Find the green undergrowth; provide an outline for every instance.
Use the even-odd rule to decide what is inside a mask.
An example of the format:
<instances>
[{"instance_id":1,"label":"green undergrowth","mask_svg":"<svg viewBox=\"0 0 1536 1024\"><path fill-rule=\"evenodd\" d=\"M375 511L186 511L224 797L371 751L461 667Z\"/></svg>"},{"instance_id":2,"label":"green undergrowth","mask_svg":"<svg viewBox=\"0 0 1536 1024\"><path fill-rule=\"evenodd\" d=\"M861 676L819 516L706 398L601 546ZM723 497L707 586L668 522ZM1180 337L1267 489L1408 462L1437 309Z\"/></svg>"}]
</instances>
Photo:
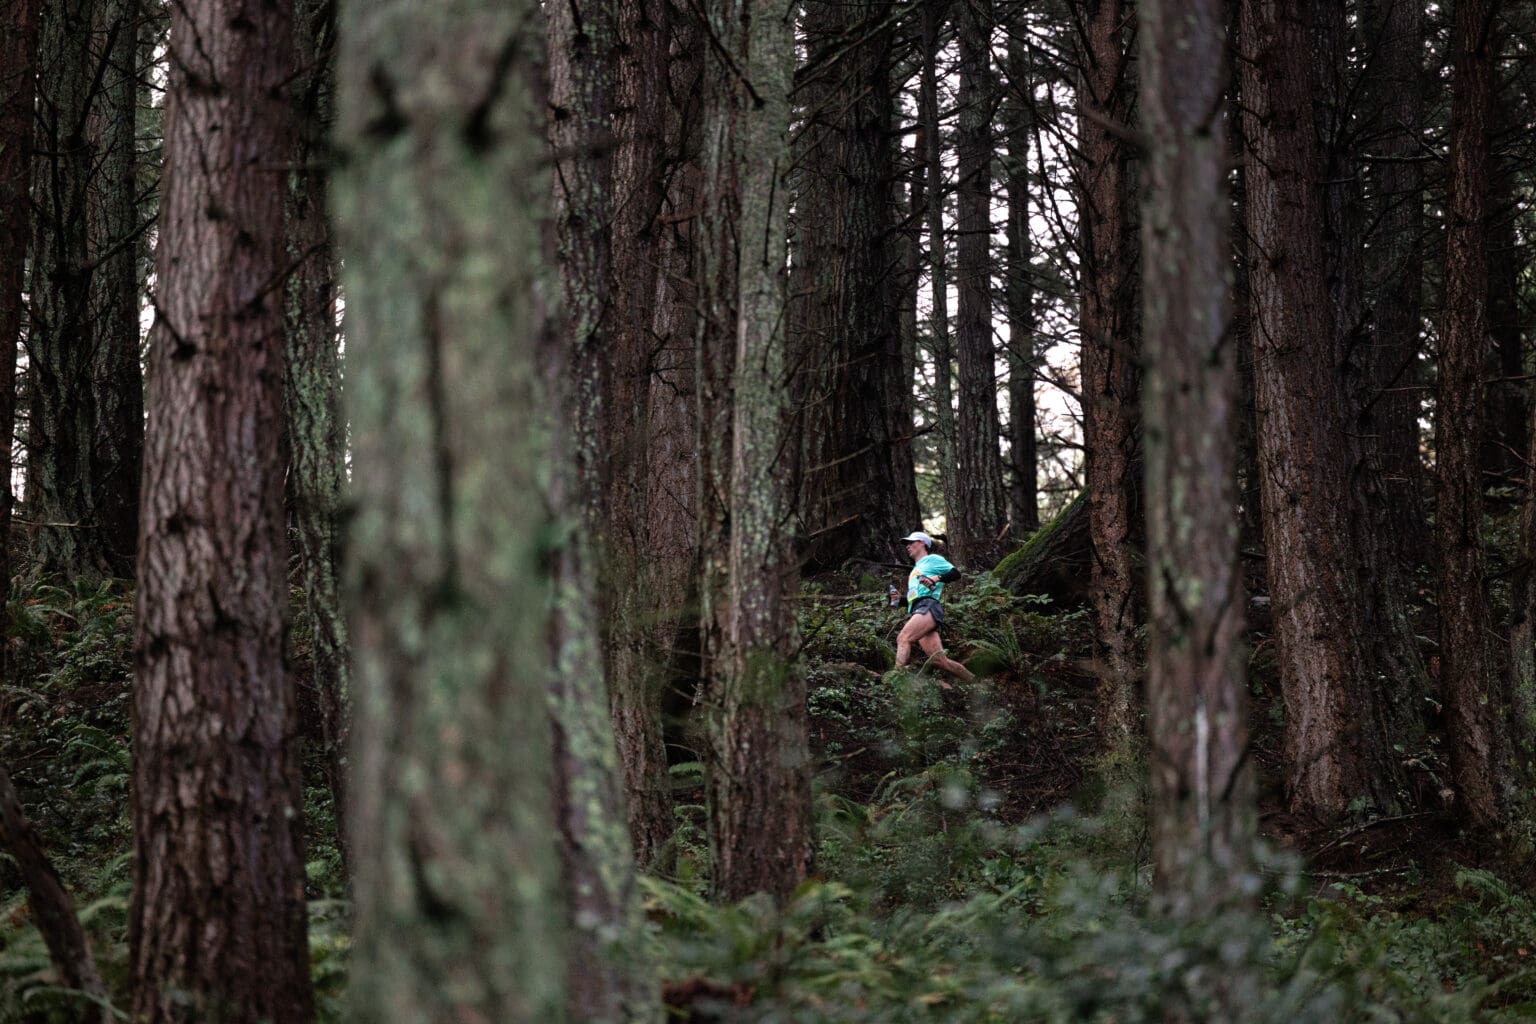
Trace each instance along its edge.
<instances>
[{"instance_id":1,"label":"green undergrowth","mask_svg":"<svg viewBox=\"0 0 1536 1024\"><path fill-rule=\"evenodd\" d=\"M1457 1022L1526 1020L1536 1013L1536 977L1525 966L1536 929L1536 903L1492 872L1462 870L1436 908L1373 893L1348 881L1309 885L1295 856L1267 853L1253 886L1262 892L1256 908L1177 925L1151 913L1144 810L1138 792L1106 794L1103 780L1087 776L1050 811L1022 816L1015 775L1018 734L1039 738L1033 709L1066 718L1086 705L1054 667L1085 654L1086 626L1079 613L1055 613L1037 601L1007 599L984 577L956 599L945 630L950 648L990 674L976 686L944 690L930 673L870 671L835 651L808 665L809 698L818 756L818 871L782 909L762 898L720 908L705 900L706 878L644 880L652 946L674 1013L697 1020L746 1021L1231 1021L1212 995L1223 991L1244 1021L1300 1024L1345 1021ZM894 637L893 622L872 603L843 594L819 608L813 595L802 618L833 615L851 650L871 650ZM1101 817L1074 812L1073 805L1099 807Z\"/></svg>"},{"instance_id":2,"label":"green undergrowth","mask_svg":"<svg viewBox=\"0 0 1536 1024\"><path fill-rule=\"evenodd\" d=\"M87 585L30 584L17 589L6 611L5 638L11 673L0 685L0 752L51 860L73 898L107 988L114 1019L126 1020L128 964L127 932L132 870L132 840L129 811L132 638L132 595L119 580ZM88 1005L81 994L62 987L31 916L15 865L0 854L0 1024L74 1024ZM305 773L317 783L305 789L311 952L318 1022L341 1021L348 936L341 864L331 803L317 769ZM296 630L295 646L302 648L305 638ZM318 769L318 751L306 751Z\"/></svg>"},{"instance_id":3,"label":"green undergrowth","mask_svg":"<svg viewBox=\"0 0 1536 1024\"><path fill-rule=\"evenodd\" d=\"M1232 1020L1208 1000L1223 991L1245 1022L1508 1022L1536 1017L1536 900L1494 871L1451 868L1433 896L1371 889L1364 879L1308 880L1294 855L1267 854L1253 885L1263 893L1256 909L1179 926L1151 914L1147 838L1139 792L1109 786L1094 767L1089 625L1083 613L1012 595L984 575L947 594L946 646L983 678L946 689L932 671L893 671L891 650L902 616L883 604L883 578L829 578L807 588L800 609L816 775L817 871L782 908L764 899L712 906L700 763L674 765L679 822L670 877L642 879L647 922L644 953L654 962L672 1019L731 1022L1131 1022ZM0 737L26 803L80 908L116 1008L124 1007L132 854L127 809L131 601L120 588L33 588L11 603L6 636L16 671L0 699ZM341 1021L350 936L334 819L319 771L309 771L306 804L312 960L319 1022ZM80 996L59 989L11 864L0 857L0 1024L62 1024L79 1019ZM1408 888L1431 886L1427 869Z\"/></svg>"}]
</instances>

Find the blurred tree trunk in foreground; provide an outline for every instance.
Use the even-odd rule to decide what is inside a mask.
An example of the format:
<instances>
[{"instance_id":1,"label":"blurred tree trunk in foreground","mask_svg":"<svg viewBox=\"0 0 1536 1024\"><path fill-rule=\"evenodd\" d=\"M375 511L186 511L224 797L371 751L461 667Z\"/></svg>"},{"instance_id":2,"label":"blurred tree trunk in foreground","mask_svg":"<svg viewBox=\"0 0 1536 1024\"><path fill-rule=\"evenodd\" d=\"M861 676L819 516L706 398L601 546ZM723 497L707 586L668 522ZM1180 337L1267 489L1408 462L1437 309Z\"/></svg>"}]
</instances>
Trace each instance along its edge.
<instances>
[{"instance_id":1,"label":"blurred tree trunk in foreground","mask_svg":"<svg viewBox=\"0 0 1536 1024\"><path fill-rule=\"evenodd\" d=\"M565 1013L567 969L551 760L549 611L557 524L547 521L540 467L548 452L538 358L555 330L544 250L550 174L539 76L544 38L534 4L464 0L445 9L392 0L342 10L338 72L338 138L345 163L335 192L348 304L348 391L356 507L346 579L355 663L353 818L356 919L351 999L353 1020L550 1020Z\"/></svg>"},{"instance_id":2,"label":"blurred tree trunk in foreground","mask_svg":"<svg viewBox=\"0 0 1536 1024\"><path fill-rule=\"evenodd\" d=\"M1146 487L1151 629L1148 705L1151 725L1152 823L1155 886L1165 912L1184 921L1252 904L1257 888L1252 852L1256 823L1250 774L1245 765L1248 740L1242 584L1238 569L1236 454L1238 399L1235 352L1229 341L1230 286L1226 130L1220 118L1225 38L1223 0L1144 0L1140 20L1145 125L1152 152L1144 208L1143 311L1146 356Z\"/></svg>"}]
</instances>

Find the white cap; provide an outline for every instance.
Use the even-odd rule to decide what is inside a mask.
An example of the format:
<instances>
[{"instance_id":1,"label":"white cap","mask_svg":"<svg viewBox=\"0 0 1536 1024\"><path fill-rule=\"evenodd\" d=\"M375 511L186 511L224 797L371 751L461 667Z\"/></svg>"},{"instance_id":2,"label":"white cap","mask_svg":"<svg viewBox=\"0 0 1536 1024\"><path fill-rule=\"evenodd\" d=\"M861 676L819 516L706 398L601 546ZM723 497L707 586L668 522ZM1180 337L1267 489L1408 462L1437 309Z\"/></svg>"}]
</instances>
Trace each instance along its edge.
<instances>
[{"instance_id":1,"label":"white cap","mask_svg":"<svg viewBox=\"0 0 1536 1024\"><path fill-rule=\"evenodd\" d=\"M926 533L921 531L915 531L903 538L903 542L918 541L922 542L930 551L934 543L932 537Z\"/></svg>"}]
</instances>

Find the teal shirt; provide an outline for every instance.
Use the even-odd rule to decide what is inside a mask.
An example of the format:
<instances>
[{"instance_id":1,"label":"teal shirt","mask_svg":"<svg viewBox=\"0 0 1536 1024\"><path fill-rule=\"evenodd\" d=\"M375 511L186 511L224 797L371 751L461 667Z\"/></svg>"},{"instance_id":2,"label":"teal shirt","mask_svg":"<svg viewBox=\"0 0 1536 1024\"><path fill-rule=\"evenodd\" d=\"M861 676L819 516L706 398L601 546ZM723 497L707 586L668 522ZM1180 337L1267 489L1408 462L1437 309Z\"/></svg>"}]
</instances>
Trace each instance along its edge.
<instances>
[{"instance_id":1,"label":"teal shirt","mask_svg":"<svg viewBox=\"0 0 1536 1024\"><path fill-rule=\"evenodd\" d=\"M940 601L944 585L938 578L952 570L954 566L940 555L930 553L917 560L909 576L907 594L907 603L909 612L913 603L920 598L931 597ZM936 579L932 587L919 582L919 576L926 576Z\"/></svg>"}]
</instances>

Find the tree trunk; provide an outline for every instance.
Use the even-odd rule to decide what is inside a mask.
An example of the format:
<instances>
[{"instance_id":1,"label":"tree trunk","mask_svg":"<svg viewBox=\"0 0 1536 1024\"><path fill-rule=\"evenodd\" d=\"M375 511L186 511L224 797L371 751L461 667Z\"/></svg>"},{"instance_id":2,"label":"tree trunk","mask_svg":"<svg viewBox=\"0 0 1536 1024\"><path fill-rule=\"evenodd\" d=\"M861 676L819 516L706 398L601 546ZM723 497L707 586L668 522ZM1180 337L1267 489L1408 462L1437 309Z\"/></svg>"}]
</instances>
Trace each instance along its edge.
<instances>
[{"instance_id":1,"label":"tree trunk","mask_svg":"<svg viewBox=\"0 0 1536 1024\"><path fill-rule=\"evenodd\" d=\"M1520 782L1528 787L1536 768L1536 462L1528 461L1525 472L1525 491L1521 508L1519 544L1512 574L1510 604L1510 692L1511 741L1517 764L1525 776ZM1536 453L1536 402L1532 402L1528 414L1527 434L1529 450Z\"/></svg>"},{"instance_id":2,"label":"tree trunk","mask_svg":"<svg viewBox=\"0 0 1536 1024\"><path fill-rule=\"evenodd\" d=\"M553 595L550 652L555 665L549 696L554 738L554 800L568 920L567 1011L570 1020L619 1022L658 1016L653 987L637 955L639 923L632 854L626 827L595 606L591 531L600 521L603 479L601 469L601 363L611 323L605 316L606 293L611 282L612 168L609 119L612 100L610 71L616 41L615 8L603 2L580 9L559 2L548 9L549 135L555 157L553 200L565 305L555 329L545 333L538 357L549 402L544 429L550 438L546 522L584 522L552 544Z\"/></svg>"},{"instance_id":3,"label":"tree trunk","mask_svg":"<svg viewBox=\"0 0 1536 1024\"><path fill-rule=\"evenodd\" d=\"M1274 606L1286 713L1284 755L1288 799L1294 811L1328 817L1340 814L1359 796L1384 806L1394 801L1392 761L1371 723L1360 594L1352 564L1349 417L1331 301L1324 276L1322 165L1312 121L1314 8L1310 0L1244 1L1240 18L1241 88L1249 153L1245 169L1260 479L1270 592Z\"/></svg>"},{"instance_id":4,"label":"tree trunk","mask_svg":"<svg viewBox=\"0 0 1536 1024\"><path fill-rule=\"evenodd\" d=\"M603 367L604 527L599 555L603 597L605 662L633 857L642 868L656 870L672 831L672 808L662 714L676 642L691 601L688 589L695 562L693 456L693 319L690 289L678 287L689 276L697 129L670 97L693 97L697 80L698 48L678 44L687 57L669 64L668 41L689 35L677 9L660 0L623 0L619 9L619 51L614 121L611 339ZM656 88L672 76L674 88Z\"/></svg>"},{"instance_id":5,"label":"tree trunk","mask_svg":"<svg viewBox=\"0 0 1536 1024\"><path fill-rule=\"evenodd\" d=\"M1101 748L1111 759L1125 754L1138 737L1134 640L1137 614L1134 596L1132 534L1137 409L1136 266L1129 153L1104 120L1128 124L1132 108L1126 36L1127 9L1121 0L1099 0L1090 6L1082 40L1079 129L1081 154L1080 247L1082 264L1081 363L1085 471L1093 549L1091 591L1096 623L1100 680L1098 708Z\"/></svg>"},{"instance_id":6,"label":"tree trunk","mask_svg":"<svg viewBox=\"0 0 1536 1024\"><path fill-rule=\"evenodd\" d=\"M957 135L957 254L958 302L956 330L959 400L953 467L954 517L946 525L955 562L977 568L989 567L997 558L1006 512L999 447L1000 428L997 407L997 377L991 313L991 108L994 83L990 63L991 10L989 0L964 0L956 22L959 41L959 125Z\"/></svg>"},{"instance_id":7,"label":"tree trunk","mask_svg":"<svg viewBox=\"0 0 1536 1024\"><path fill-rule=\"evenodd\" d=\"M1155 887L1164 913L1189 922L1222 910L1251 906L1257 886L1253 863L1256 825L1247 751L1243 589L1238 567L1235 419L1238 414L1235 353L1228 341L1230 245L1226 131L1210 114L1222 106L1225 31L1224 0L1145 0L1140 16L1145 128L1152 149L1145 207L1144 333L1146 349L1146 488L1151 637L1148 700L1152 749L1152 831Z\"/></svg>"},{"instance_id":8,"label":"tree trunk","mask_svg":"<svg viewBox=\"0 0 1536 1024\"><path fill-rule=\"evenodd\" d=\"M107 0L97 9L101 54L93 57L92 74L101 74L100 91L92 98L89 130L97 168L89 192L90 315L95 322L92 379L96 417L91 451L93 499L101 546L110 574L125 577L132 576L138 537L138 508L144 438L143 375L141 362L137 244L139 214L137 172L138 40L141 17L139 0Z\"/></svg>"},{"instance_id":9,"label":"tree trunk","mask_svg":"<svg viewBox=\"0 0 1536 1024\"><path fill-rule=\"evenodd\" d=\"M0 849L14 860L29 894L28 903L33 921L44 940L60 982L64 987L80 991L101 1002L81 1005L76 1019L94 1024L105 1024L112 1019L104 1004L106 993L86 936L76 914L73 901L46 855L39 836L23 812L19 797L6 770L0 767Z\"/></svg>"},{"instance_id":10,"label":"tree trunk","mask_svg":"<svg viewBox=\"0 0 1536 1024\"><path fill-rule=\"evenodd\" d=\"M1352 453L1346 469L1351 490L1354 572L1360 598L1361 638L1370 671L1364 679L1372 718L1367 721L1382 746L1417 752L1427 748L1423 712L1430 682L1407 611L1408 578L1392 535L1398 520L1371 441L1371 412L1376 395L1371 384L1371 315L1366 305L1367 200L1363 187L1360 119L1354 112L1361 84L1350 77L1350 26L1343 6L1323 3L1315 9L1314 44L1320 101L1313 107L1325 160L1324 238L1326 269L1340 369L1354 425L1348 434ZM1385 784L1397 787L1402 775L1394 757Z\"/></svg>"},{"instance_id":11,"label":"tree trunk","mask_svg":"<svg viewBox=\"0 0 1536 1024\"><path fill-rule=\"evenodd\" d=\"M91 315L90 207L89 194L95 161L94 140L88 128L95 69L91 48L99 0L56 0L39 5L37 106L38 126L32 207L36 215L30 285L31 312L27 336L30 409L28 420L27 513L33 528L32 563L41 576L99 575L110 571L110 561L97 510L91 449L96 426L94 373L95 319Z\"/></svg>"},{"instance_id":12,"label":"tree trunk","mask_svg":"<svg viewBox=\"0 0 1536 1024\"><path fill-rule=\"evenodd\" d=\"M1008 260L1005 292L1009 330L1009 518L1011 537L1017 542L1039 528L1034 386L1035 366L1035 318L1030 216L1030 136L1034 114L1033 82L1023 40L1010 33L1007 45L1007 61L1009 100L1004 106L1007 137Z\"/></svg>"},{"instance_id":13,"label":"tree trunk","mask_svg":"<svg viewBox=\"0 0 1536 1024\"><path fill-rule=\"evenodd\" d=\"M1367 298L1375 320L1373 343L1369 344L1360 435L1383 480L1382 506L1390 524L1381 534L1402 573L1411 573L1431 547L1425 510L1419 436L1422 374L1419 367L1423 278L1423 175L1419 161L1424 114L1423 85L1424 5L1391 0L1372 0L1366 7L1366 36L1375 46L1363 86L1367 115L1375 121L1366 134L1368 155L1365 174L1374 193L1371 215L1376 225L1367 252Z\"/></svg>"},{"instance_id":14,"label":"tree trunk","mask_svg":"<svg viewBox=\"0 0 1536 1024\"><path fill-rule=\"evenodd\" d=\"M30 190L34 120L36 37L36 0L19 0L0 11L0 351L6 353L0 357L0 436L6 440L2 462L7 482L15 479L13 445L16 417L16 374L24 307L25 268L31 234ZM0 603L7 603L12 569L12 486L0 487ZM7 645L0 645L0 678L11 679Z\"/></svg>"},{"instance_id":15,"label":"tree trunk","mask_svg":"<svg viewBox=\"0 0 1536 1024\"><path fill-rule=\"evenodd\" d=\"M303 883L302 796L294 747L295 702L284 654L287 571L283 495L283 309L285 168L282 161L250 160L249 153L288 154L292 112L282 92L293 73L292 26L284 5L255 8L222 0L175 11L171 37L161 225L157 256L158 314L153 336L135 646L133 821L135 837L134 884L129 930L134 1016L153 1021L304 1022L312 1013Z\"/></svg>"},{"instance_id":16,"label":"tree trunk","mask_svg":"<svg viewBox=\"0 0 1536 1024\"><path fill-rule=\"evenodd\" d=\"M340 521L345 473L346 426L340 410L342 371L336 316L335 248L329 210L327 136L333 116L335 26L333 5L322 0L295 0L295 42L300 68L294 85L296 142L287 198L287 254L292 270L286 282L287 350L286 405L290 455L288 495L311 642L311 683L319 710L326 775L338 828L338 845L345 857L349 843L345 815L350 687L349 642L339 594Z\"/></svg>"},{"instance_id":17,"label":"tree trunk","mask_svg":"<svg viewBox=\"0 0 1536 1024\"><path fill-rule=\"evenodd\" d=\"M1484 422L1488 276L1486 220L1489 179L1489 128L1494 92L1493 0L1461 0L1455 9L1444 319L1442 326L1435 440L1437 489L1436 536L1440 622L1441 680L1447 712L1452 779L1460 798L1459 811L1472 825L1495 823L1500 812L1495 775L1498 752L1497 695L1489 656L1481 533L1482 487L1478 455Z\"/></svg>"},{"instance_id":18,"label":"tree trunk","mask_svg":"<svg viewBox=\"0 0 1536 1024\"><path fill-rule=\"evenodd\" d=\"M1520 484L1527 455L1525 440L1527 382L1523 379L1526 349L1521 328L1521 252L1516 226L1520 210L1516 187L1516 170L1509 155L1491 155L1486 230L1488 249L1489 285L1487 312L1493 359L1487 371L1494 382L1485 392L1489 401L1484 446L1483 470L1487 483L1502 489ZM1498 108L1493 115L1492 140L1521 132L1507 106Z\"/></svg>"},{"instance_id":19,"label":"tree trunk","mask_svg":"<svg viewBox=\"0 0 1536 1024\"><path fill-rule=\"evenodd\" d=\"M835 567L854 557L879 562L898 561L901 537L920 522L914 476L900 473L899 453L911 430L899 416L912 385L903 373L900 280L894 272L901 258L893 186L896 178L893 93L870 85L890 80L892 28L869 32L862 25L882 21L881 4L847 5L816 0L805 8L805 44L810 56L795 99L803 105L805 122L797 135L795 212L797 220L793 325L804 463L799 504L807 538L806 561L810 566Z\"/></svg>"},{"instance_id":20,"label":"tree trunk","mask_svg":"<svg viewBox=\"0 0 1536 1024\"><path fill-rule=\"evenodd\" d=\"M783 901L809 874L812 855L810 781L804 678L797 660L793 605L799 573L789 529L793 448L788 441L788 363L785 325L789 99L794 69L793 11L732 0L718 0L709 9L709 25L725 51L706 78L706 280L712 290L700 342L706 365L699 377L711 388L702 405L701 425L730 420L729 448L713 440L709 477L713 521L704 550L710 576L707 611L710 747L706 778L717 897L732 901L762 890ZM730 363L729 390L714 374ZM729 361L716 356L728 346L735 350Z\"/></svg>"},{"instance_id":21,"label":"tree trunk","mask_svg":"<svg viewBox=\"0 0 1536 1024\"><path fill-rule=\"evenodd\" d=\"M935 452L947 523L957 522L954 457L955 429L951 380L953 360L948 308L949 280L945 240L943 146L938 90L938 58L942 45L943 28L950 7L946 0L925 5L922 12L923 60L920 83L919 118L924 126L926 177L926 212L929 255L931 310L930 323L931 348L934 365Z\"/></svg>"},{"instance_id":22,"label":"tree trunk","mask_svg":"<svg viewBox=\"0 0 1536 1024\"><path fill-rule=\"evenodd\" d=\"M898 481L912 480L910 488L903 484L899 491L903 501L910 500L911 506L900 513L906 522L922 524L923 516L916 485L916 395L919 360L919 297L924 259L923 225L926 208L926 126L918 119L912 149L905 155L902 171L893 183L894 203L901 211L898 274L901 309L900 320L901 357L899 403L892 411L891 429L895 442L893 450L893 471ZM894 62L890 69L890 89L899 95L910 75L911 68L902 62Z\"/></svg>"},{"instance_id":23,"label":"tree trunk","mask_svg":"<svg viewBox=\"0 0 1536 1024\"><path fill-rule=\"evenodd\" d=\"M533 3L467 2L446 9L390 0L342 8L338 70L338 139L345 157L335 191L347 299L348 390L355 502L346 586L355 656L353 863L356 915L351 996L353 1020L550 1020L564 1016L567 976L547 702L550 650L551 540L571 526L548 520L540 466L548 456L542 423L556 415L539 383L538 357L553 328L545 247L550 168L543 134L542 33Z\"/></svg>"},{"instance_id":24,"label":"tree trunk","mask_svg":"<svg viewBox=\"0 0 1536 1024\"><path fill-rule=\"evenodd\" d=\"M1247 216L1247 171L1240 160L1233 173L1231 235L1233 269L1231 335L1233 347L1236 352L1239 387L1239 411L1235 428L1237 432L1240 516L1243 547L1262 548L1263 533L1253 373L1252 308L1246 228ZM1228 95L1226 109L1229 151L1238 155L1246 154L1248 148L1244 134L1239 60L1229 60L1228 65ZM1241 0L1227 0L1227 32L1229 41L1238 39Z\"/></svg>"}]
</instances>

